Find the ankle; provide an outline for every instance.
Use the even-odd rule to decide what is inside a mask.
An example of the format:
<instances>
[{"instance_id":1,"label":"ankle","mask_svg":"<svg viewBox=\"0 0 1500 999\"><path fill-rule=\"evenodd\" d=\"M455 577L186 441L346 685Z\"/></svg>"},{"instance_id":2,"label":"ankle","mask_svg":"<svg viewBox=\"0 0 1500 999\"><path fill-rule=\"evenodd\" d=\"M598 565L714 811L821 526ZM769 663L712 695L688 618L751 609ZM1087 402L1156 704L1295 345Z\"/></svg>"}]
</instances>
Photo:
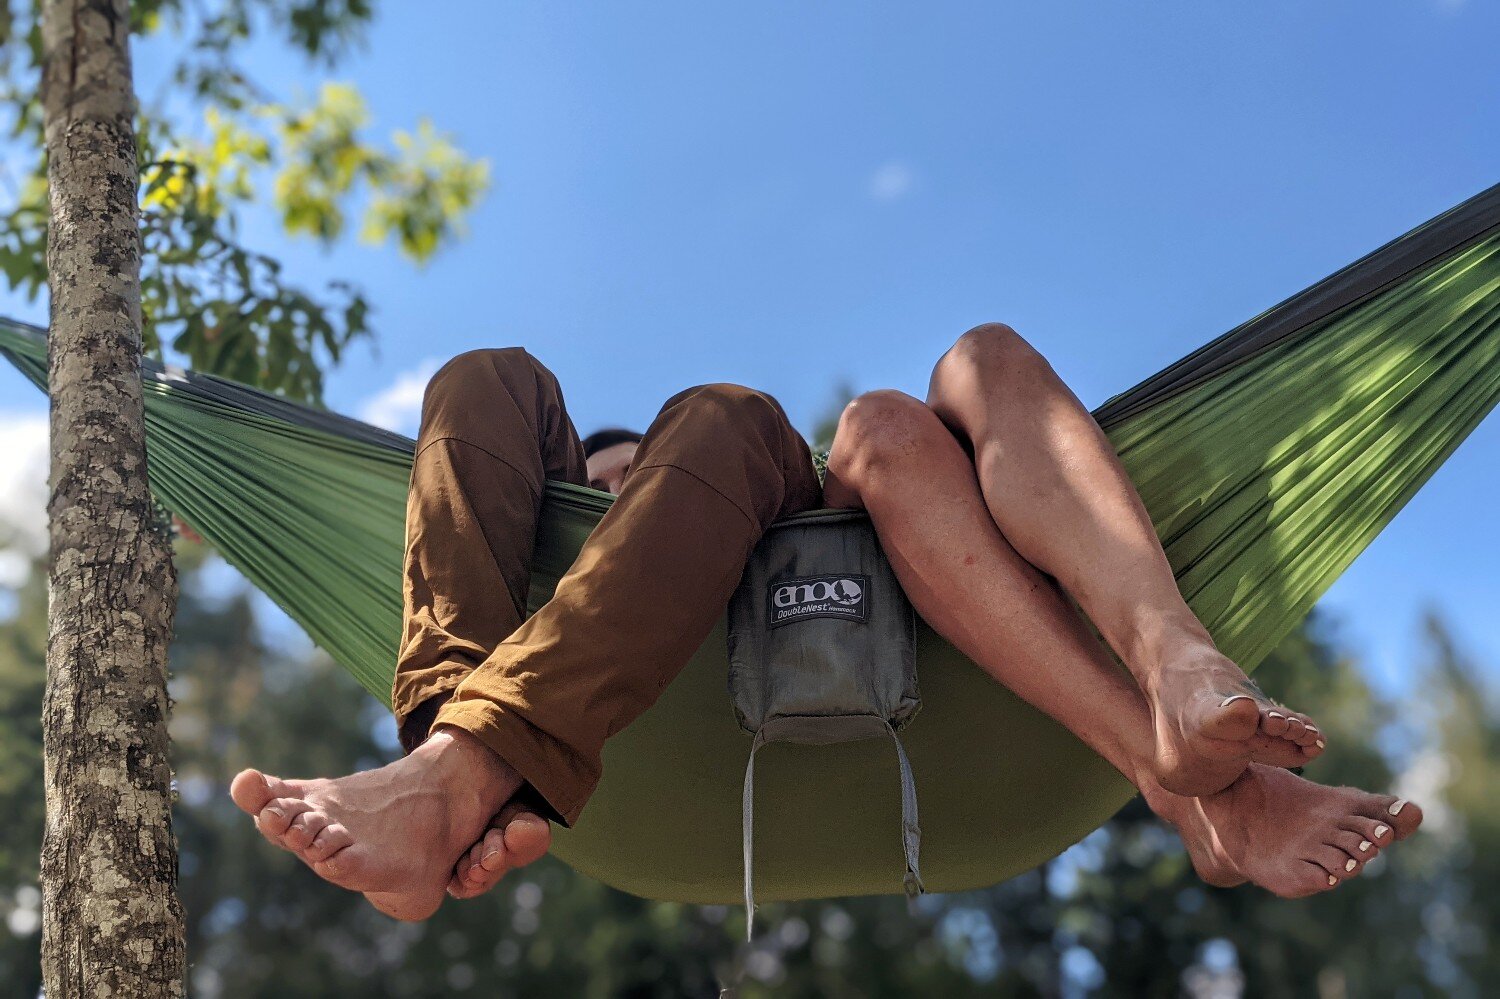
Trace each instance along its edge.
<instances>
[{"instance_id":1,"label":"ankle","mask_svg":"<svg viewBox=\"0 0 1500 999\"><path fill-rule=\"evenodd\" d=\"M1223 662L1224 658L1206 633L1176 633L1169 639L1155 643L1146 661L1148 665L1138 680L1149 697L1156 698L1163 683L1170 678L1191 676L1209 670L1213 664Z\"/></svg>"},{"instance_id":2,"label":"ankle","mask_svg":"<svg viewBox=\"0 0 1500 999\"><path fill-rule=\"evenodd\" d=\"M1191 813L1197 806L1197 799L1180 796L1167 791L1153 780L1140 787L1141 794L1147 805L1156 816L1176 829L1181 830L1187 822Z\"/></svg>"},{"instance_id":3,"label":"ankle","mask_svg":"<svg viewBox=\"0 0 1500 999\"><path fill-rule=\"evenodd\" d=\"M412 757L422 756L435 769L434 777L450 791L474 791L491 812L496 812L519 788L521 779L514 769L475 735L456 726L443 725L436 728L425 742L412 753Z\"/></svg>"}]
</instances>

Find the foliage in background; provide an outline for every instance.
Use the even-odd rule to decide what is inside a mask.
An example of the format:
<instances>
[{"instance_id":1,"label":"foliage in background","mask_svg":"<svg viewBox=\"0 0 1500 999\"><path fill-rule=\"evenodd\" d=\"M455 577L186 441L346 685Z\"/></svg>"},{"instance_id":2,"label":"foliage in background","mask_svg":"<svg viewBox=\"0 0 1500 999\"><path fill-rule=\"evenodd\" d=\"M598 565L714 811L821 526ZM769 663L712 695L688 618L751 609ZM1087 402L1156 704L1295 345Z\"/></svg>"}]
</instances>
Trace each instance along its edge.
<instances>
[{"instance_id":1,"label":"foliage in background","mask_svg":"<svg viewBox=\"0 0 1500 999\"><path fill-rule=\"evenodd\" d=\"M370 243L394 243L406 257L421 264L461 233L463 220L488 187L488 164L468 158L427 120L380 143L372 137L365 101L352 85L328 83L310 101L280 102L244 73L236 57L250 43L271 39L331 68L361 41L374 7L363 0L149 0L132 4L139 76L142 39L153 54L174 53L162 96L143 101L137 122L140 144L143 262L142 285L146 348L160 358L169 350L190 365L311 402L321 399L322 371L352 342L368 334L370 303L357 285L343 280L310 291L291 280L276 259L247 245L240 236L243 219L259 204L270 205L283 231L332 247L357 219L360 236ZM35 296L45 287L46 201L40 107L36 98L40 54L36 0L0 0L0 98L10 110L10 161L31 164L24 176L6 177L11 201L0 224L0 272L11 287Z\"/></svg>"},{"instance_id":2,"label":"foliage in background","mask_svg":"<svg viewBox=\"0 0 1500 999\"><path fill-rule=\"evenodd\" d=\"M1216 890L1198 884L1175 837L1136 802L1058 861L991 890L924 898L913 913L899 897L765 906L761 941L746 957L743 996L813 997L980 996L1484 996L1500 987L1500 964L1487 941L1500 938L1500 801L1496 800L1500 715L1480 676L1434 619L1424 662L1413 665L1422 705L1401 707L1376 696L1326 623L1316 620L1283 643L1257 675L1269 688L1311 711L1336 741L1311 776L1329 782L1400 788L1428 806L1425 831L1337 892L1298 902L1279 901L1253 889ZM739 909L645 902L603 887L550 860L512 876L486 899L448 905L427 925L402 925L378 916L357 897L327 885L260 839L223 791L232 773L251 761L283 773L336 773L380 763L393 752L390 716L326 658L264 633L254 601L203 548L179 541L182 592L172 664L183 898L188 912L192 995L208 997L559 995L588 997L712 995L744 929ZM45 601L40 575L17 593L15 614L0 624L0 811L10 817L0 830L0 980L36 995L36 849L41 830L39 731Z\"/></svg>"},{"instance_id":3,"label":"foliage in background","mask_svg":"<svg viewBox=\"0 0 1500 999\"><path fill-rule=\"evenodd\" d=\"M1057 862L990 890L927 898L911 913L901 899L855 899L766 907L764 936L744 958L746 996L952 996L1485 995L1500 991L1500 963L1487 941L1500 938L1499 714L1474 669L1434 620L1419 709L1384 703L1317 622L1288 639L1258 674L1268 688L1315 714L1337 741L1314 777L1382 788L1397 769L1429 811L1425 833L1341 891L1298 903L1200 886L1174 837L1136 803ZM224 570L199 548L184 544L172 691L183 897L188 912L192 994L210 997L516 995L639 996L712 995L744 928L738 910L644 902L600 886L549 860L516 875L485 899L450 905L423 926L395 924L266 845L223 793L232 772L250 762L288 773L339 773L376 764L393 753L390 718L324 657L266 641L252 598L223 586ZM257 205L269 205L283 230L330 246L354 229L421 262L454 237L487 184L485 164L469 160L428 123L376 143L359 93L331 84L305 101L285 102L243 73L237 57L250 42L277 42L331 68L360 44L375 8L365 0L136 0L135 29L153 53L173 53L162 95L146 100L140 117L147 335L155 351L302 399L319 398L322 369L368 331L369 302L353 284L305 290L241 239L242 224ZM0 627L0 864L0 982L30 997L39 989L36 860L42 825L40 731L45 601L41 574L33 574ZM11 185L0 242L0 269L12 287L35 292L45 282L34 0L0 2L0 84L11 110L10 161L31 164Z\"/></svg>"}]
</instances>

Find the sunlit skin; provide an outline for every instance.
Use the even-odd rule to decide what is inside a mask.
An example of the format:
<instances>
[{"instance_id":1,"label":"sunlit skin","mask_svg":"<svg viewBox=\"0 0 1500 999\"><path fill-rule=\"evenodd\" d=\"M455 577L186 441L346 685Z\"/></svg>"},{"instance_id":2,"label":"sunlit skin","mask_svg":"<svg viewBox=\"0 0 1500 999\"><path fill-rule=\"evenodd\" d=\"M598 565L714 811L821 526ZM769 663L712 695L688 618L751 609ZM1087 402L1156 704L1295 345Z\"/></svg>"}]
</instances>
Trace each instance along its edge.
<instances>
[{"instance_id":1,"label":"sunlit skin","mask_svg":"<svg viewBox=\"0 0 1500 999\"><path fill-rule=\"evenodd\" d=\"M936 365L925 401L892 390L863 394L844 411L828 463L825 503L867 510L899 579L922 618L999 682L1067 727L1132 781L1152 809L1178 830L1200 877L1216 886L1252 883L1287 898L1334 889L1422 822L1419 806L1390 796L1319 785L1290 773L1321 755L1327 742L1311 718L1272 702L1223 654L1183 600L1146 510L1098 425L1037 352L1009 327L992 323L967 332ZM491 888L505 872L538 859L551 843L548 822L510 801L522 780L507 764L466 731L441 726L412 755L380 769L330 781L282 781L247 769L235 779L231 794L269 840L295 853L325 879L365 894L380 910L403 919L427 918L447 894L469 898ZM637 445L624 443L600 450L587 461L591 486L617 493L626 480Z\"/></svg>"}]
</instances>

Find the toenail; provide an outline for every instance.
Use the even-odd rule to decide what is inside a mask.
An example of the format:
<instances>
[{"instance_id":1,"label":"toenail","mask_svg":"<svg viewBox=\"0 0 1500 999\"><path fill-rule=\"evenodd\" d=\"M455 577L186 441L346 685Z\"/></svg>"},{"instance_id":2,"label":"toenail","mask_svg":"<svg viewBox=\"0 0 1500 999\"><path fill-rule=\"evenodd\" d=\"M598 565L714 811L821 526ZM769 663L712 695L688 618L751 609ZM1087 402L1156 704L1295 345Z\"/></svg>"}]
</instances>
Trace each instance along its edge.
<instances>
[{"instance_id":1,"label":"toenail","mask_svg":"<svg viewBox=\"0 0 1500 999\"><path fill-rule=\"evenodd\" d=\"M1285 716L1278 712L1274 711L1268 712L1268 717L1280 719L1284 718Z\"/></svg>"},{"instance_id":2,"label":"toenail","mask_svg":"<svg viewBox=\"0 0 1500 999\"><path fill-rule=\"evenodd\" d=\"M1326 744L1324 740L1318 739L1316 743L1317 748L1322 749L1326 748Z\"/></svg>"},{"instance_id":3,"label":"toenail","mask_svg":"<svg viewBox=\"0 0 1500 999\"><path fill-rule=\"evenodd\" d=\"M1336 877L1332 875L1328 875L1328 882L1329 886L1336 886L1338 882Z\"/></svg>"},{"instance_id":4,"label":"toenail","mask_svg":"<svg viewBox=\"0 0 1500 999\"><path fill-rule=\"evenodd\" d=\"M1357 865L1357 861L1351 857L1345 864L1345 871L1350 872L1354 870Z\"/></svg>"},{"instance_id":5,"label":"toenail","mask_svg":"<svg viewBox=\"0 0 1500 999\"><path fill-rule=\"evenodd\" d=\"M1399 815L1402 810L1405 806L1407 802L1404 800L1398 800L1390 806L1388 810L1391 815Z\"/></svg>"},{"instance_id":6,"label":"toenail","mask_svg":"<svg viewBox=\"0 0 1500 999\"><path fill-rule=\"evenodd\" d=\"M1366 840L1362 840L1358 848L1362 852L1368 852L1372 845L1370 841Z\"/></svg>"},{"instance_id":7,"label":"toenail","mask_svg":"<svg viewBox=\"0 0 1500 999\"><path fill-rule=\"evenodd\" d=\"M1385 836L1389 831L1389 827L1383 824L1376 826L1375 833L1377 839Z\"/></svg>"},{"instance_id":8,"label":"toenail","mask_svg":"<svg viewBox=\"0 0 1500 999\"><path fill-rule=\"evenodd\" d=\"M1247 695L1233 695L1226 698L1221 704L1221 708L1226 707L1235 700L1242 699L1252 699Z\"/></svg>"},{"instance_id":9,"label":"toenail","mask_svg":"<svg viewBox=\"0 0 1500 999\"><path fill-rule=\"evenodd\" d=\"M285 814L281 809L273 807L268 807L266 811L279 818L284 818Z\"/></svg>"}]
</instances>

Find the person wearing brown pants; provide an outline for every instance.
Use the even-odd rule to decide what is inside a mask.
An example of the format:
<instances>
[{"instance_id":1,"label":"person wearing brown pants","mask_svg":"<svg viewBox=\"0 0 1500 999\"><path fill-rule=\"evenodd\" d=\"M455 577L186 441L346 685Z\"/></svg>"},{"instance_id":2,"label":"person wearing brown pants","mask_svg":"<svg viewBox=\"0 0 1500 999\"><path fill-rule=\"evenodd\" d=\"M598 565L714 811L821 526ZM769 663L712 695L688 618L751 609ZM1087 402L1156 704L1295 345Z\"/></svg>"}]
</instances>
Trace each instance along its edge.
<instances>
[{"instance_id":1,"label":"person wearing brown pants","mask_svg":"<svg viewBox=\"0 0 1500 999\"><path fill-rule=\"evenodd\" d=\"M463 353L435 374L426 394L408 502L404 625L393 703L407 757L383 768L334 780L286 781L247 769L236 778L231 794L268 838L394 917L425 919L447 894L470 897L546 851L551 821L575 822L600 776L602 744L656 701L721 615L756 542L772 522L823 500L809 448L771 397L736 385L699 385L670 399L638 444L609 448L621 465L619 495L546 605L524 621L531 552L546 479L585 484L590 469L554 377L524 350ZM828 461L827 502L866 509L917 612L991 675L1074 731L1137 785L1152 808L1180 831L1200 874L1215 885L1251 881L1288 897L1332 888L1421 821L1418 808L1393 798L1313 784L1284 770L1319 756L1325 741L1309 719L1271 703L1222 655L1182 601L1146 512L1099 427L1034 350L1006 326L970 330L937 364L925 402L894 392L869 393L846 408ZM1075 600L1130 671L1121 672L1065 595Z\"/></svg>"}]
</instances>

